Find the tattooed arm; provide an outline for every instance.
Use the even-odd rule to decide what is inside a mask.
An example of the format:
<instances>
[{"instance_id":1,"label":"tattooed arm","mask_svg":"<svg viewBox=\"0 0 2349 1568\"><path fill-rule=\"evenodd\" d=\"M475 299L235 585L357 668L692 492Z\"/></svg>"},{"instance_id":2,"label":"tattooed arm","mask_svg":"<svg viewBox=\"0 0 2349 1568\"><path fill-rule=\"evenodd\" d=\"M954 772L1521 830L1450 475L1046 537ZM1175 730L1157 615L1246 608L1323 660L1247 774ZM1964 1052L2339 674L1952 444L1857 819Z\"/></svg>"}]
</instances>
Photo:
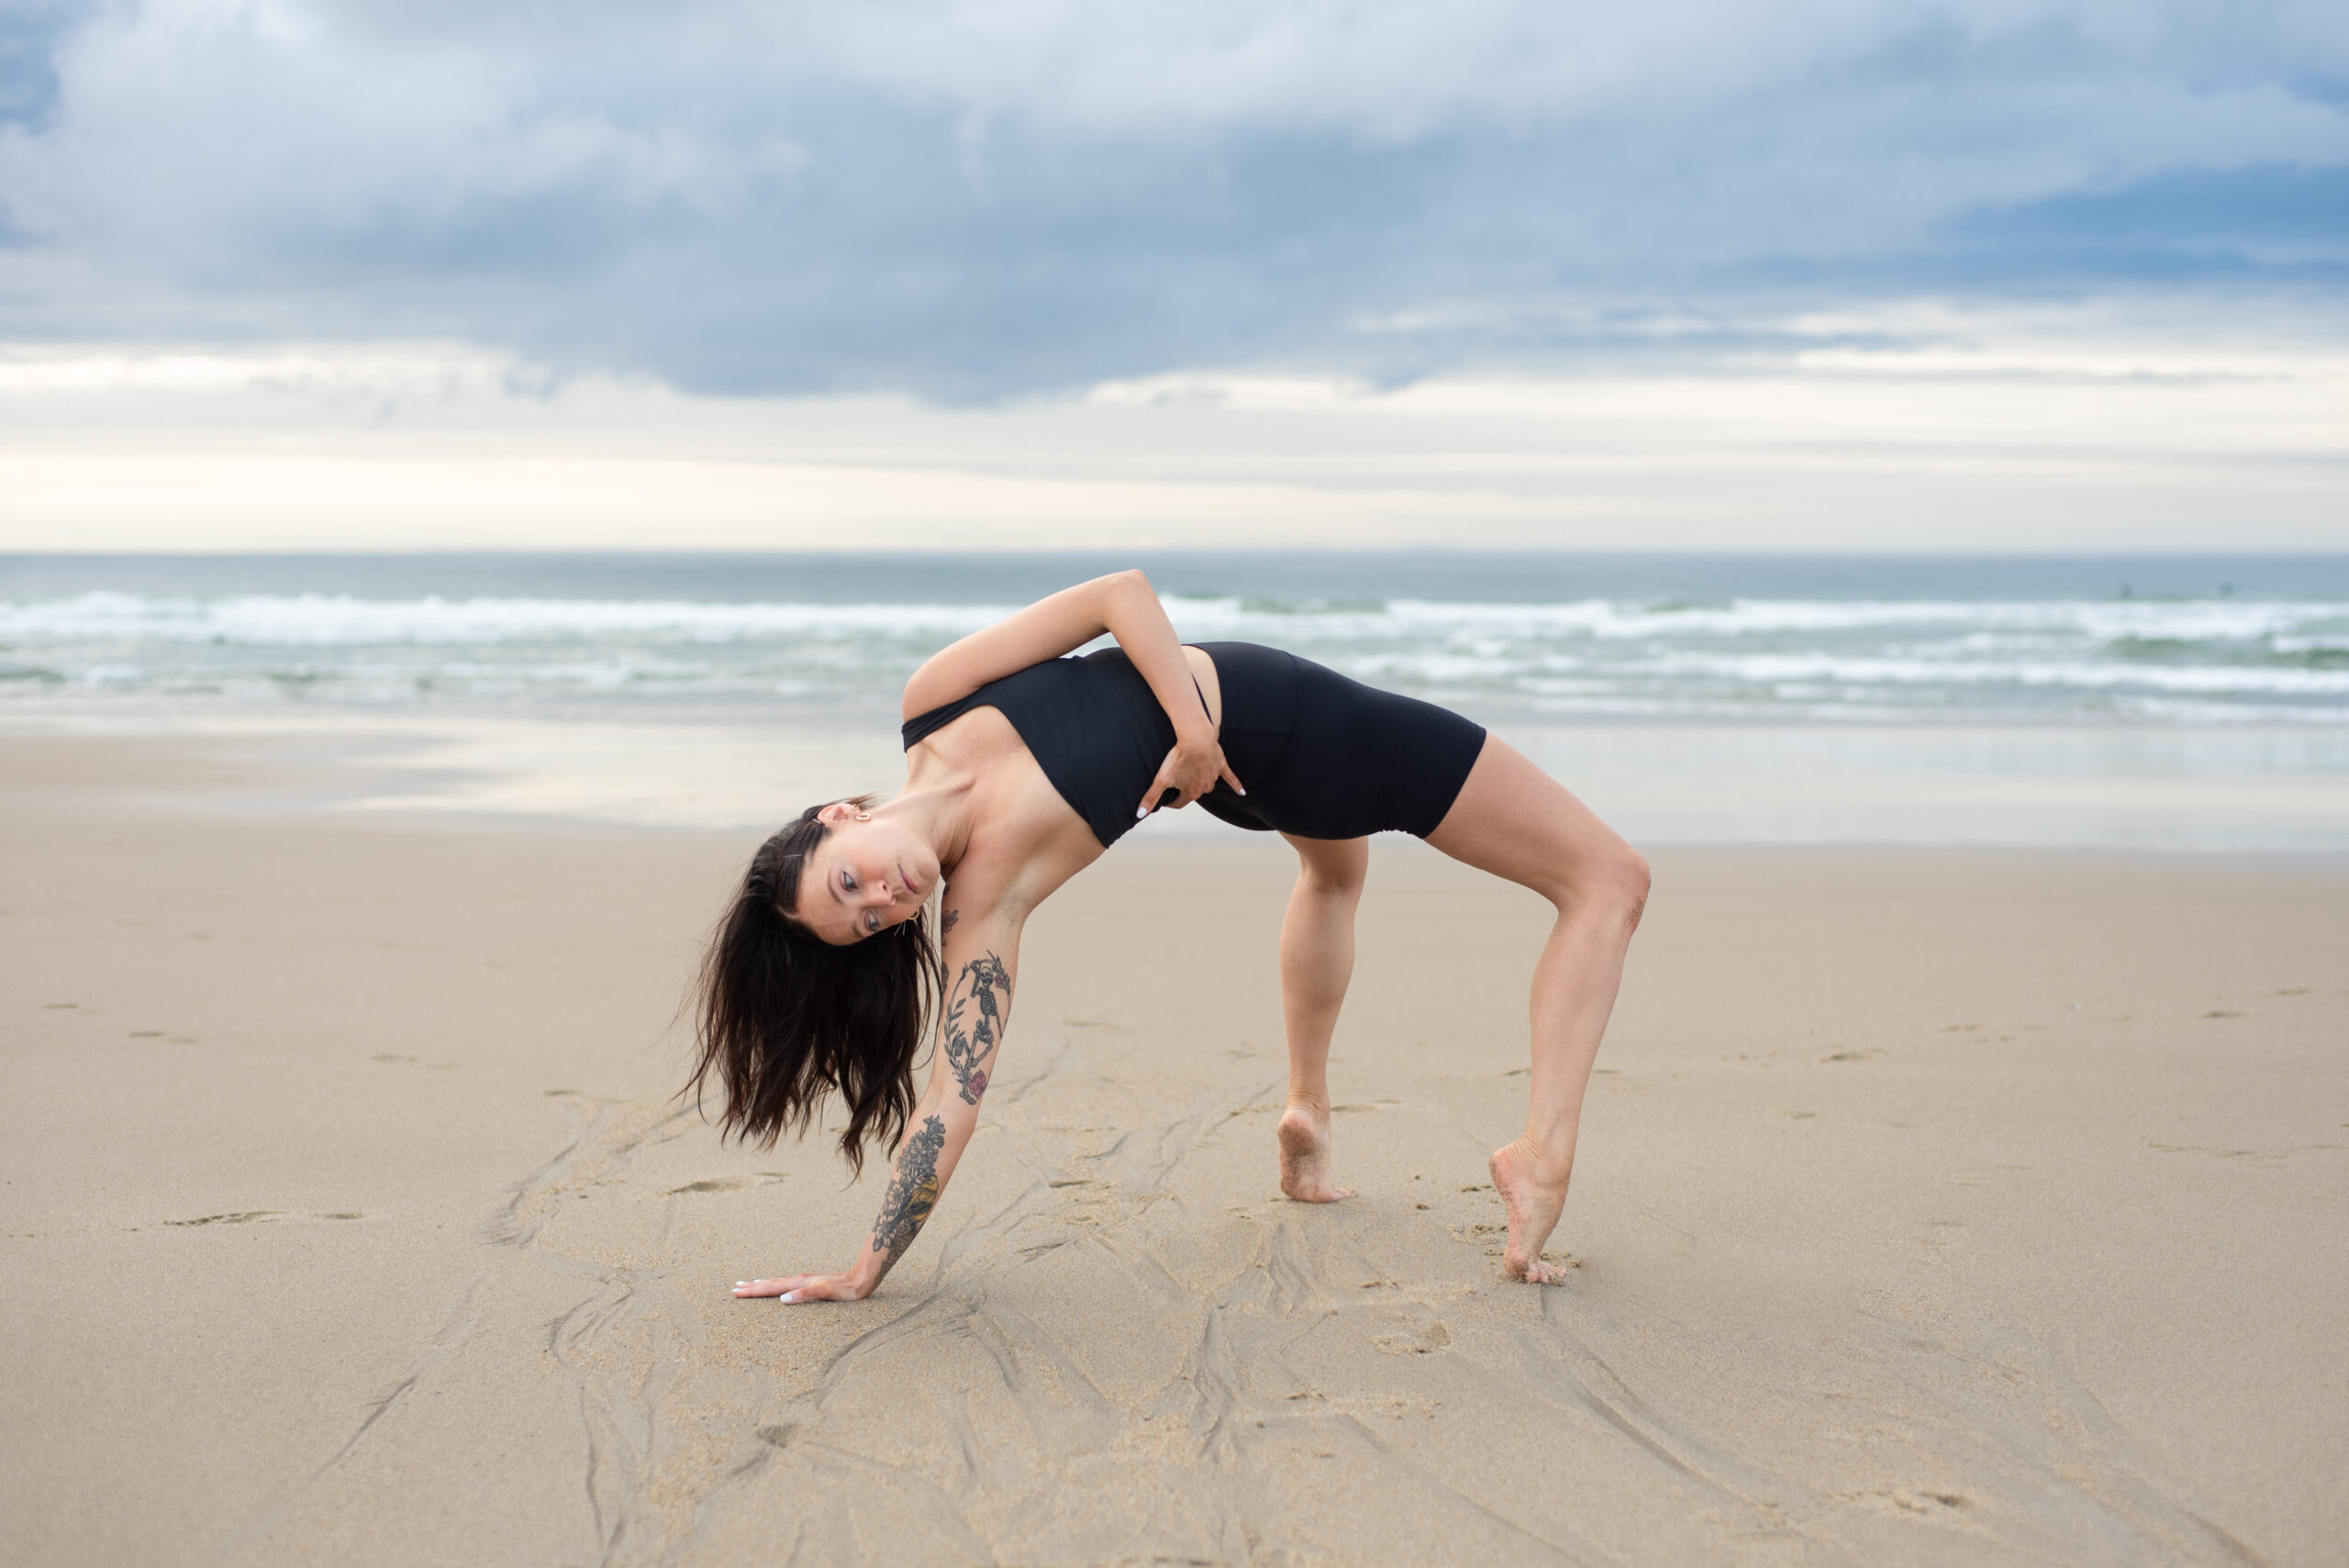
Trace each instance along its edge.
<instances>
[{"instance_id":1,"label":"tattooed arm","mask_svg":"<svg viewBox=\"0 0 2349 1568\"><path fill-rule=\"evenodd\" d=\"M949 981L930 1074L896 1153L871 1236L855 1266L845 1273L800 1275L737 1284L736 1296L780 1296L786 1305L815 1300L855 1300L869 1296L919 1235L976 1126L980 1105L992 1076L1008 1019L1017 957L1017 926L1002 919L962 919L960 911L949 906L942 918Z\"/></svg>"}]
</instances>

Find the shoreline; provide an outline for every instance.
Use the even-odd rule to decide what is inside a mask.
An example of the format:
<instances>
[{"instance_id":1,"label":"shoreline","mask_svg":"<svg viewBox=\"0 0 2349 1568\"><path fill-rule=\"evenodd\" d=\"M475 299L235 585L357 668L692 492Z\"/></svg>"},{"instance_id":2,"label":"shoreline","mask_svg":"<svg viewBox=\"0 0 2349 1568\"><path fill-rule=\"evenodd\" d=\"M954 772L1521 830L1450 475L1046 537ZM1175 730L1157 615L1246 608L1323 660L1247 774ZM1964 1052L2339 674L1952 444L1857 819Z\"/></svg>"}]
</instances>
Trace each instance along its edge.
<instances>
[{"instance_id":1,"label":"shoreline","mask_svg":"<svg viewBox=\"0 0 2349 1568\"><path fill-rule=\"evenodd\" d=\"M1034 917L997 1093L937 1221L875 1298L834 1309L734 1303L724 1286L745 1273L837 1265L871 1221L877 1178L849 1187L827 1141L729 1149L669 1097L682 1079L675 1011L693 958L747 844L742 834L139 802L188 753L153 739L91 746L17 736L0 754L6 971L6 1355L0 1542L28 1561L238 1562L891 1557L896 1561L1602 1556L1636 1562L1826 1551L1875 1561L2321 1562L2349 1523L2332 1473L2349 1444L2349 1247L2337 1222L2349 1191L2349 866L2332 858L1784 847L1668 848L1586 1112L1581 1168L1556 1240L1578 1263L1564 1287L1505 1285L1481 1158L1523 1115L1523 983L1544 928L1538 901L1404 840L1376 843L1356 976L1332 1061L1338 1176L1364 1195L1323 1210L1278 1199L1271 1139L1282 1073L1274 940L1294 861L1258 835L1123 843ZM287 781L249 752L180 792L262 800Z\"/></svg>"},{"instance_id":2,"label":"shoreline","mask_svg":"<svg viewBox=\"0 0 2349 1568\"><path fill-rule=\"evenodd\" d=\"M2326 857L2349 853L2349 735L2321 727L1947 727L1518 723L1493 726L1637 844L1930 847ZM778 724L319 710L266 716L0 715L0 739L158 751L195 775L195 788L150 791L158 807L404 817L517 828L541 826L658 830L744 830L785 820L811 802L896 784L902 768L895 727L842 714ZM1219 841L1228 832L1197 812L1163 814L1140 830L1151 837Z\"/></svg>"}]
</instances>

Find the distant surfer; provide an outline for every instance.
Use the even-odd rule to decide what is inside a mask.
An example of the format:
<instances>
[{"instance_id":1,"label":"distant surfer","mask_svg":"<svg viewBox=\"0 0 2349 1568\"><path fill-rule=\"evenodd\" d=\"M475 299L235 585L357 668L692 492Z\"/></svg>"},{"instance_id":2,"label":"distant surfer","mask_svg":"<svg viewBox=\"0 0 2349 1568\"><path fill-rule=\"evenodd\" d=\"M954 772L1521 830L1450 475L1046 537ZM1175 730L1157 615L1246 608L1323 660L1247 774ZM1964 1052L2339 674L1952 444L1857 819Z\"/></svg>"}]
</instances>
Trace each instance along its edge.
<instances>
[{"instance_id":1,"label":"distant surfer","mask_svg":"<svg viewBox=\"0 0 2349 1568\"><path fill-rule=\"evenodd\" d=\"M1488 1161L1508 1228L1504 1267L1513 1279L1555 1283L1541 1251L1564 1208L1585 1091L1650 884L1645 861L1578 799L1506 743L1443 707L1368 687L1287 652L1247 643L1180 644L1150 583L1133 571L1069 587L941 651L916 671L903 695L907 782L892 800L859 797L811 807L760 847L714 940L702 975L695 1090L724 1094L723 1129L763 1142L806 1129L826 1096L840 1094L849 1112L841 1149L860 1170L868 1141L893 1149L893 1172L871 1235L850 1269L738 1283L736 1296L798 1302L866 1297L907 1251L939 1202L973 1132L1007 1036L1024 923L1034 908L1152 811L1193 804L1240 828L1281 831L1301 860L1279 946L1290 1085L1276 1135L1282 1192L1316 1204L1353 1195L1331 1183L1327 1055L1353 962L1353 927L1374 831L1409 831L1451 857L1542 893L1556 917L1532 977L1530 1106L1524 1132ZM927 1084L917 1096L911 1069L934 1013L935 1049ZM1119 647L1082 657L1063 657L1107 632ZM924 906L943 887L935 940Z\"/></svg>"}]
</instances>

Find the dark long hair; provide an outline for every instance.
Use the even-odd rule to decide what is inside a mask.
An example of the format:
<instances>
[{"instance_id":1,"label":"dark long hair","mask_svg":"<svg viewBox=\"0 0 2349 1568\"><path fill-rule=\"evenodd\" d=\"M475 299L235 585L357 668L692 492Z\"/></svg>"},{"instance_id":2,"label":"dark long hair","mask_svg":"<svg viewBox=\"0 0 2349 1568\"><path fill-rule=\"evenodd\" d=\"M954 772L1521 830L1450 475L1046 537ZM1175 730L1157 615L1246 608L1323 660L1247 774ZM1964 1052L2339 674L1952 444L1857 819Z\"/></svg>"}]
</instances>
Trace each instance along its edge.
<instances>
[{"instance_id":1,"label":"dark long hair","mask_svg":"<svg viewBox=\"0 0 2349 1568\"><path fill-rule=\"evenodd\" d=\"M865 1143L878 1140L894 1151L915 1103L912 1067L938 985L938 962L923 913L852 945L829 945L798 921L795 909L805 860L829 835L817 806L763 843L711 942L700 973L697 1011L698 1064L685 1090L697 1097L713 1078L726 1095L720 1132L770 1147L785 1129L803 1135L829 1093L838 1091L851 1113L840 1146L852 1169L861 1173ZM848 803L862 807L873 799L863 795Z\"/></svg>"}]
</instances>

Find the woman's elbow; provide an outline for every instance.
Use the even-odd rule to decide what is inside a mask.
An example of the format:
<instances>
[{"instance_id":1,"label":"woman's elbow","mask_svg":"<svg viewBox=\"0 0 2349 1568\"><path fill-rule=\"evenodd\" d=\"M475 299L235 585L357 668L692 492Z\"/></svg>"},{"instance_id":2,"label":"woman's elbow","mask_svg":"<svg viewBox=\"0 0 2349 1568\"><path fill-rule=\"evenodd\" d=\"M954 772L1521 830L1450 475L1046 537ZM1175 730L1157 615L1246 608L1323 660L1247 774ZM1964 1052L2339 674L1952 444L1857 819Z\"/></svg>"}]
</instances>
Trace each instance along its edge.
<instances>
[{"instance_id":1,"label":"woman's elbow","mask_svg":"<svg viewBox=\"0 0 2349 1568\"><path fill-rule=\"evenodd\" d=\"M1093 602L1103 630L1115 632L1115 620L1122 614L1131 613L1146 602L1156 603L1155 590L1140 568L1130 568L1092 581L1085 586L1095 596Z\"/></svg>"}]
</instances>

